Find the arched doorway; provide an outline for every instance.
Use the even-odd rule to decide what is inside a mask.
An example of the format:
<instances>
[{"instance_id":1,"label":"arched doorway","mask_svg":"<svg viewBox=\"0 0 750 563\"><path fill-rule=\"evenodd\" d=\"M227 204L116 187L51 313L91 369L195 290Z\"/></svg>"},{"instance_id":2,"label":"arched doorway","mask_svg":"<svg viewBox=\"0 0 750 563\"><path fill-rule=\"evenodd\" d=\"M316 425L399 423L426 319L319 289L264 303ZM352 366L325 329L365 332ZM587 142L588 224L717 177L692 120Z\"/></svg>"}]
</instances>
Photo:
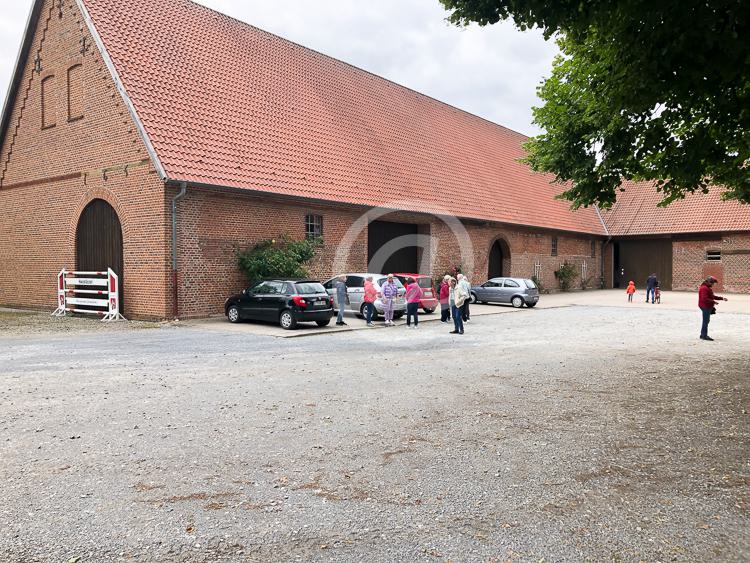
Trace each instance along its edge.
<instances>
[{"instance_id":1,"label":"arched doorway","mask_svg":"<svg viewBox=\"0 0 750 563\"><path fill-rule=\"evenodd\" d=\"M493 244L490 250L488 269L488 279L510 275L510 250L508 244L503 239L498 239Z\"/></svg>"},{"instance_id":2,"label":"arched doorway","mask_svg":"<svg viewBox=\"0 0 750 563\"><path fill-rule=\"evenodd\" d=\"M94 199L86 207L81 214L76 231L76 270L81 271L105 271L109 267L119 276L121 312L123 310L123 290L124 286L123 273L123 241L121 225L116 212L109 203L101 199Z\"/></svg>"}]
</instances>

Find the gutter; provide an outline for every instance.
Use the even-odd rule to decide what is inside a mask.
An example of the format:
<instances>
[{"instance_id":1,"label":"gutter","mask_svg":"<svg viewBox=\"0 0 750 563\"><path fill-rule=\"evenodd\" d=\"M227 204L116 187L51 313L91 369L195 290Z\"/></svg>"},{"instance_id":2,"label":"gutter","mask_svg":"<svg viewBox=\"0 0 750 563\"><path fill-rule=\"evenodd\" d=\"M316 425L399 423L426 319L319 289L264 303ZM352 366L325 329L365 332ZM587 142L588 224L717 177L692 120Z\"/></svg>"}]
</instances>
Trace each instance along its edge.
<instances>
[{"instance_id":1,"label":"gutter","mask_svg":"<svg viewBox=\"0 0 750 563\"><path fill-rule=\"evenodd\" d=\"M177 247L177 203L186 196L187 189L187 185L185 181L180 184L180 191L172 200L172 278L173 300L173 316L177 321L179 310L178 272L178 265L177 258L178 254Z\"/></svg>"}]
</instances>

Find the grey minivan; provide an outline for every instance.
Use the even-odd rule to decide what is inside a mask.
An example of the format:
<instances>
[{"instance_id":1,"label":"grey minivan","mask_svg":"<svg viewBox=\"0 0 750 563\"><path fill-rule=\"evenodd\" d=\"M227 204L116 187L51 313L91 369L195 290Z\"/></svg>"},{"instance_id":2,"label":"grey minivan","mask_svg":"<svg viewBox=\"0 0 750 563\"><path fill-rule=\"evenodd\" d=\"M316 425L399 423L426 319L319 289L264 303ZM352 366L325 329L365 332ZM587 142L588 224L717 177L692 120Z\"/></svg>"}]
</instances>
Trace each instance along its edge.
<instances>
[{"instance_id":1,"label":"grey minivan","mask_svg":"<svg viewBox=\"0 0 750 563\"><path fill-rule=\"evenodd\" d=\"M366 278L371 276L376 290L380 293L382 285L387 281L387 276L381 274L363 273L350 273L348 274L340 274L347 277L346 281L348 297L348 301L344 306L344 311L352 311L359 315L364 316L364 287ZM394 308L394 318L400 318L405 314L406 308L406 302L404 297L405 289L402 283L395 277L394 282L398 287L398 296L395 301ZM340 307L336 293L335 284L340 276L337 276L323 283L323 285L329 295L333 297L335 302L334 307L337 312ZM375 314L380 316L384 315L384 310L382 301L379 297L375 302Z\"/></svg>"},{"instance_id":2,"label":"grey minivan","mask_svg":"<svg viewBox=\"0 0 750 563\"><path fill-rule=\"evenodd\" d=\"M520 308L525 305L531 309L539 302L539 292L537 287L533 280L520 278L492 278L483 284L471 287L471 303L507 303L516 308Z\"/></svg>"}]
</instances>

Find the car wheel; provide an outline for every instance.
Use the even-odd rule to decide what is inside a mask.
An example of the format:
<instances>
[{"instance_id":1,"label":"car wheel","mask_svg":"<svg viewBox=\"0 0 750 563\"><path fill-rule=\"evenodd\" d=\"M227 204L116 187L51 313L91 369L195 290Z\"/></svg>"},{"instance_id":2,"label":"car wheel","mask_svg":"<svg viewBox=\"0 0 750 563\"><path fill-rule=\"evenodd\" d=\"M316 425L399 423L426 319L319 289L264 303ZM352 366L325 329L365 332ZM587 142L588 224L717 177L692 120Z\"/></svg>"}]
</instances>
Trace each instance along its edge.
<instances>
[{"instance_id":1,"label":"car wheel","mask_svg":"<svg viewBox=\"0 0 750 563\"><path fill-rule=\"evenodd\" d=\"M296 328L297 322L291 310L287 309L282 312L279 319L279 323L282 328L286 330L291 330Z\"/></svg>"},{"instance_id":2,"label":"car wheel","mask_svg":"<svg viewBox=\"0 0 750 563\"><path fill-rule=\"evenodd\" d=\"M359 316L366 319L366 308L364 303L363 303L360 308L360 314ZM373 321L377 320L379 316L378 312L376 308L374 308L373 311L372 319Z\"/></svg>"},{"instance_id":3,"label":"car wheel","mask_svg":"<svg viewBox=\"0 0 750 563\"><path fill-rule=\"evenodd\" d=\"M476 294L472 292L470 295L470 303L473 304L477 303L478 300Z\"/></svg>"},{"instance_id":4,"label":"car wheel","mask_svg":"<svg viewBox=\"0 0 750 563\"><path fill-rule=\"evenodd\" d=\"M511 302L513 307L515 308L519 308L523 307L524 303L524 299L519 296L516 296L512 298Z\"/></svg>"},{"instance_id":5,"label":"car wheel","mask_svg":"<svg viewBox=\"0 0 750 563\"><path fill-rule=\"evenodd\" d=\"M316 324L320 327L324 327L329 325L330 323L330 319L323 321L316 321Z\"/></svg>"},{"instance_id":6,"label":"car wheel","mask_svg":"<svg viewBox=\"0 0 750 563\"><path fill-rule=\"evenodd\" d=\"M240 320L240 315L238 307L233 305L228 308L227 312L227 316L228 320L232 323L238 323Z\"/></svg>"},{"instance_id":7,"label":"car wheel","mask_svg":"<svg viewBox=\"0 0 750 563\"><path fill-rule=\"evenodd\" d=\"M526 303L526 306L529 308L533 308L538 304L535 302L531 302L533 303Z\"/></svg>"},{"instance_id":8,"label":"car wheel","mask_svg":"<svg viewBox=\"0 0 750 563\"><path fill-rule=\"evenodd\" d=\"M423 308L424 313L426 314L430 314L434 313L435 309L433 308Z\"/></svg>"}]
</instances>

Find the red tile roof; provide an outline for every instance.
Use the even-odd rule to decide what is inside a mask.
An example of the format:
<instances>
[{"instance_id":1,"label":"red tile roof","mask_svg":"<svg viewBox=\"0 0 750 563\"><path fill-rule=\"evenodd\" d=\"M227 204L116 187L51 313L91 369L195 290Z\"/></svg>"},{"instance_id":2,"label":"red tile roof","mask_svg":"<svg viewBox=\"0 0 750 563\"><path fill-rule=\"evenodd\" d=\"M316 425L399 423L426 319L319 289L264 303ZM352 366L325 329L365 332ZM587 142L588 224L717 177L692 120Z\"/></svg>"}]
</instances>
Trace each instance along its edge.
<instances>
[{"instance_id":1,"label":"red tile roof","mask_svg":"<svg viewBox=\"0 0 750 563\"><path fill-rule=\"evenodd\" d=\"M626 190L619 194L615 204L611 209L601 212L611 235L616 236L684 233L750 231L750 207L737 201L725 201L721 199L722 190L718 188L711 189L708 194L696 193L688 195L685 199L676 201L665 208L657 207L662 198L662 194L658 193L653 183L624 182L622 187Z\"/></svg>"},{"instance_id":2,"label":"red tile roof","mask_svg":"<svg viewBox=\"0 0 750 563\"><path fill-rule=\"evenodd\" d=\"M553 198L562 189L549 183L550 176L535 174L516 160L524 155L522 135L371 74L238 21L187 0L83 0L169 179L249 189L278 194L373 206L399 202L388 206L412 211L445 212L451 215L602 235L604 230L594 208L572 212L567 203Z\"/></svg>"}]
</instances>

